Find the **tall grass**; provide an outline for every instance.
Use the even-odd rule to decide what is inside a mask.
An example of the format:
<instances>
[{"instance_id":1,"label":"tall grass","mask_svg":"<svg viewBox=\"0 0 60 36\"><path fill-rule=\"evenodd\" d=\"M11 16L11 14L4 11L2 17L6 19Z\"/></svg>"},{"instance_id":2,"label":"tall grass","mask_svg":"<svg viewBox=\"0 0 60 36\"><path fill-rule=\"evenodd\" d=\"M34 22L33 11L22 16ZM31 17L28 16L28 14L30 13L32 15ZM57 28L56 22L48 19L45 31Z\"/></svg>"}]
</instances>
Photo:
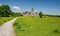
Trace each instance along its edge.
<instances>
[{"instance_id":1,"label":"tall grass","mask_svg":"<svg viewBox=\"0 0 60 36\"><path fill-rule=\"evenodd\" d=\"M49 17L51 18L47 17L45 18L33 17L34 18L30 17L25 16L21 17L17 20L16 21L14 24L14 28L16 33L16 36L60 36L60 18L56 17Z\"/></svg>"},{"instance_id":2,"label":"tall grass","mask_svg":"<svg viewBox=\"0 0 60 36\"><path fill-rule=\"evenodd\" d=\"M10 20L14 18L15 17L0 17L0 25L1 25Z\"/></svg>"}]
</instances>

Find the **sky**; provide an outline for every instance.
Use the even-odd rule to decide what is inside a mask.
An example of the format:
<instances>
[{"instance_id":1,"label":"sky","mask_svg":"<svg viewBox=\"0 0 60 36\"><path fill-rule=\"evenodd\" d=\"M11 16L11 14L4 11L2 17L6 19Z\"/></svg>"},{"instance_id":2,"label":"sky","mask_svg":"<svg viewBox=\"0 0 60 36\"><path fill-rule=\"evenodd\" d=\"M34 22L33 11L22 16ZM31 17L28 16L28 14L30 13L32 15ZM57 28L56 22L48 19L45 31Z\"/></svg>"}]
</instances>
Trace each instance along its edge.
<instances>
[{"instance_id":1,"label":"sky","mask_svg":"<svg viewBox=\"0 0 60 36\"><path fill-rule=\"evenodd\" d=\"M58 15L60 15L60 0L0 0L0 5L5 4L9 5L12 11L20 13L24 11L31 11L32 9L33 6L35 11L36 12L40 12L41 11L45 14Z\"/></svg>"}]
</instances>

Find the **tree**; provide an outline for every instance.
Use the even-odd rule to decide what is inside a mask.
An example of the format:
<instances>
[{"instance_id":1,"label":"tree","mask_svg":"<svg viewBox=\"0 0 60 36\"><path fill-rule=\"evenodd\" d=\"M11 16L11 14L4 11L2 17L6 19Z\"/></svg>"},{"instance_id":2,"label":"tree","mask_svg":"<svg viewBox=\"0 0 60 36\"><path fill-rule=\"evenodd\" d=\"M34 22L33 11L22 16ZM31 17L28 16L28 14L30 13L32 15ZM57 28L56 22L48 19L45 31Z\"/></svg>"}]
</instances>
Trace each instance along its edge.
<instances>
[{"instance_id":1,"label":"tree","mask_svg":"<svg viewBox=\"0 0 60 36\"><path fill-rule=\"evenodd\" d=\"M43 14L42 12L39 12L39 17L42 18Z\"/></svg>"},{"instance_id":2,"label":"tree","mask_svg":"<svg viewBox=\"0 0 60 36\"><path fill-rule=\"evenodd\" d=\"M0 8L0 16L5 17L9 17L10 16L12 11L11 11L9 6L7 5L1 5Z\"/></svg>"}]
</instances>

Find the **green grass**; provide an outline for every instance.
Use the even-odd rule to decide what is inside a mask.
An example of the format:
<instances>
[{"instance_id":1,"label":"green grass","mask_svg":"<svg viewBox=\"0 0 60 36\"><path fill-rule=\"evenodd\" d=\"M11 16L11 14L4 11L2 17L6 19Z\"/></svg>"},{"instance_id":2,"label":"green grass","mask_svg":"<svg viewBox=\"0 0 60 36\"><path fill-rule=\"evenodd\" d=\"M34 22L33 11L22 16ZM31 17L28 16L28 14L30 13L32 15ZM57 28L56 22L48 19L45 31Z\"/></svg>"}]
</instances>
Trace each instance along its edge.
<instances>
[{"instance_id":1,"label":"green grass","mask_svg":"<svg viewBox=\"0 0 60 36\"><path fill-rule=\"evenodd\" d=\"M14 18L15 17L0 17L0 25L1 25L10 20Z\"/></svg>"},{"instance_id":2,"label":"green grass","mask_svg":"<svg viewBox=\"0 0 60 36\"><path fill-rule=\"evenodd\" d=\"M33 17L21 17L18 19L17 20L14 24L14 28L16 33L16 36L60 36L60 18L56 17L52 17L48 18L49 17L43 18L35 17L31 18Z\"/></svg>"}]
</instances>

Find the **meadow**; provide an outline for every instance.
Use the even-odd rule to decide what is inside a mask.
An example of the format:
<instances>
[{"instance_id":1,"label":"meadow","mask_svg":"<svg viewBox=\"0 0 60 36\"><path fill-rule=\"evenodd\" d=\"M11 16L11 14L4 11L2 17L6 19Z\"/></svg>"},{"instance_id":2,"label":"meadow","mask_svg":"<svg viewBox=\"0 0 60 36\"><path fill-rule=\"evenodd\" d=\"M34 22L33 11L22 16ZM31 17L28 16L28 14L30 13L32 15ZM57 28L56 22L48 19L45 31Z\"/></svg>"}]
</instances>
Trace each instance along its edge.
<instances>
[{"instance_id":1,"label":"meadow","mask_svg":"<svg viewBox=\"0 0 60 36\"><path fill-rule=\"evenodd\" d=\"M46 17L42 18L38 17L33 17L33 19L30 15L29 17L27 16L23 16L21 17L15 21L14 26L13 24L14 28L15 32L16 32L16 36L60 36L60 18L58 17Z\"/></svg>"},{"instance_id":2,"label":"meadow","mask_svg":"<svg viewBox=\"0 0 60 36\"><path fill-rule=\"evenodd\" d=\"M13 19L15 17L0 17L0 25L1 25L8 21Z\"/></svg>"}]
</instances>

